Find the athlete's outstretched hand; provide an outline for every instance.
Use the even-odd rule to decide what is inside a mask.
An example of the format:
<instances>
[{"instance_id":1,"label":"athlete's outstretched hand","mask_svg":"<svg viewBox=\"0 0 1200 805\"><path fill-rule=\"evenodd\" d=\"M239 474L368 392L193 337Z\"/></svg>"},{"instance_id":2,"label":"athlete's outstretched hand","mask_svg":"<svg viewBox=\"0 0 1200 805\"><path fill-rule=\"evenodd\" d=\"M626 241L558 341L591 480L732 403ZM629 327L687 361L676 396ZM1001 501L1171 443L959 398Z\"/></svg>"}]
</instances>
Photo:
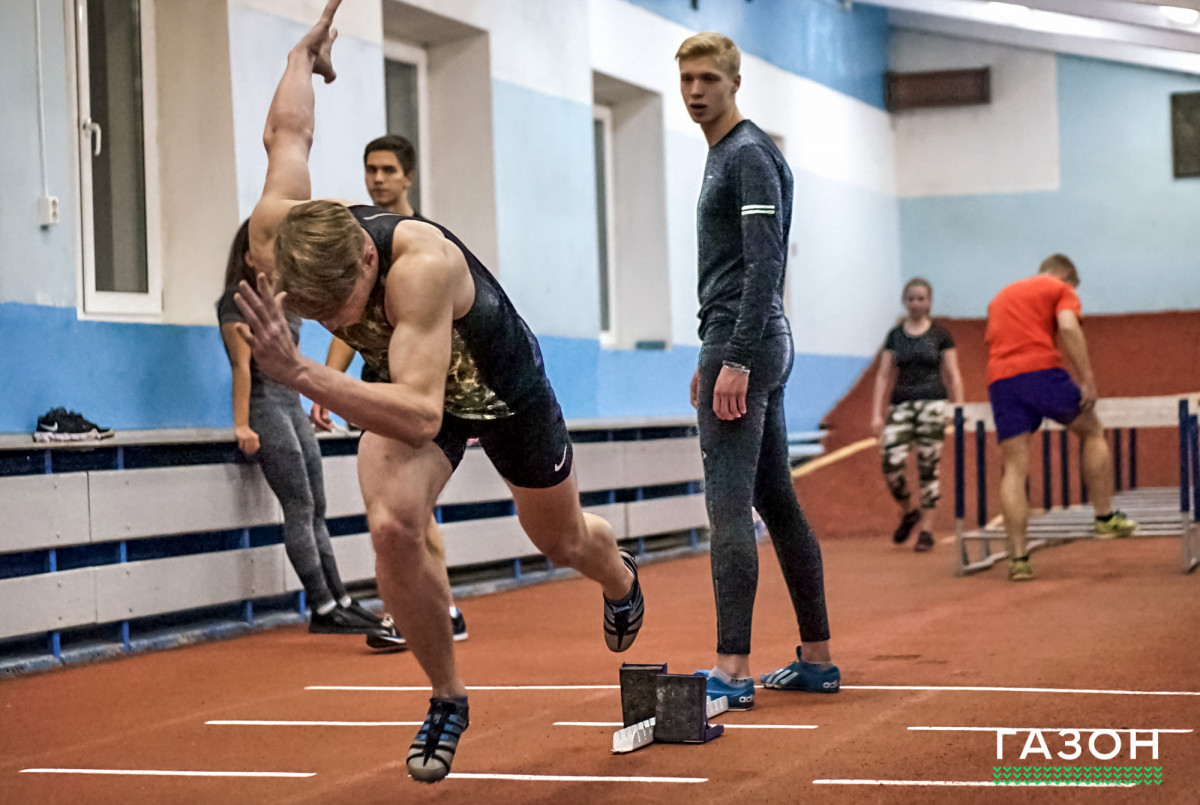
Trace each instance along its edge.
<instances>
[{"instance_id":1,"label":"athlete's outstretched hand","mask_svg":"<svg viewBox=\"0 0 1200 805\"><path fill-rule=\"evenodd\" d=\"M237 324L238 331L250 346L253 359L264 374L280 383L288 384L302 367L302 357L298 347L292 340L290 329L282 305L286 293L273 294L270 281L265 274L258 274L256 290L243 280L233 297L246 322Z\"/></svg>"},{"instance_id":2,"label":"athlete's outstretched hand","mask_svg":"<svg viewBox=\"0 0 1200 805\"><path fill-rule=\"evenodd\" d=\"M332 25L334 16L342 0L329 0L319 20L309 32L301 39L296 48L309 54L313 59L313 73L322 76L327 84L336 80L336 72L333 67L331 57L331 49L337 37L337 31Z\"/></svg>"}]
</instances>

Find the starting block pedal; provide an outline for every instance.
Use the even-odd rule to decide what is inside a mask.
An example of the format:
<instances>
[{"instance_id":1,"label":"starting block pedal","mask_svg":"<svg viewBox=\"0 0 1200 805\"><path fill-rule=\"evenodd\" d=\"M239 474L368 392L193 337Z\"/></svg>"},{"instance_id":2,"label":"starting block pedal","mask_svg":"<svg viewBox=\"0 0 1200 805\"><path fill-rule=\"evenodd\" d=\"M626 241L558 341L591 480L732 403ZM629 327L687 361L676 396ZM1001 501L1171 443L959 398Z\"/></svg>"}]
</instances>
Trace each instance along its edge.
<instances>
[{"instance_id":1,"label":"starting block pedal","mask_svg":"<svg viewBox=\"0 0 1200 805\"><path fill-rule=\"evenodd\" d=\"M626 753L634 751L654 742L655 738L654 728L656 719L653 717L616 731L613 736L613 753ZM708 700L706 705L707 715L710 719L728 710L728 698L723 696L712 700Z\"/></svg>"},{"instance_id":2,"label":"starting block pedal","mask_svg":"<svg viewBox=\"0 0 1200 805\"><path fill-rule=\"evenodd\" d=\"M655 719L652 717L641 722L614 732L612 753L628 753L644 747L654 741L654 731Z\"/></svg>"},{"instance_id":3,"label":"starting block pedal","mask_svg":"<svg viewBox=\"0 0 1200 805\"><path fill-rule=\"evenodd\" d=\"M612 753L632 752L653 742L676 743L707 743L723 733L723 725L711 725L708 719L728 710L728 700L724 697L708 702L706 694L707 680L702 676L668 674L666 664L636 665L626 664L621 667L621 685L624 728L614 733Z\"/></svg>"}]
</instances>

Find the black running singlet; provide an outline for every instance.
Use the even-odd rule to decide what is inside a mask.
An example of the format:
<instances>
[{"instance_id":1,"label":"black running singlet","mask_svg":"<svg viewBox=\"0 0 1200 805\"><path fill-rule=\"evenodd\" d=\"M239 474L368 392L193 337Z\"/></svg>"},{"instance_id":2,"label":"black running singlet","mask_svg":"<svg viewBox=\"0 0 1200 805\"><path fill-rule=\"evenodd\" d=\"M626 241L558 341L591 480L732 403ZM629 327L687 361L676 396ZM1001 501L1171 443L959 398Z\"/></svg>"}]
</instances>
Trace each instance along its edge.
<instances>
[{"instance_id":1,"label":"black running singlet","mask_svg":"<svg viewBox=\"0 0 1200 805\"><path fill-rule=\"evenodd\" d=\"M463 254L475 285L475 298L469 312L453 322L451 358L445 389L445 413L465 419L495 419L511 416L548 389L542 356L536 339L495 278L453 233L436 223L419 219L439 229ZM360 322L333 333L357 351L382 382L389 382L388 349L394 327L388 321L385 308L386 278L392 264L392 244L394 229L400 222L418 219L399 215L374 207L359 204L349 208L373 241L379 256L379 273Z\"/></svg>"}]
</instances>

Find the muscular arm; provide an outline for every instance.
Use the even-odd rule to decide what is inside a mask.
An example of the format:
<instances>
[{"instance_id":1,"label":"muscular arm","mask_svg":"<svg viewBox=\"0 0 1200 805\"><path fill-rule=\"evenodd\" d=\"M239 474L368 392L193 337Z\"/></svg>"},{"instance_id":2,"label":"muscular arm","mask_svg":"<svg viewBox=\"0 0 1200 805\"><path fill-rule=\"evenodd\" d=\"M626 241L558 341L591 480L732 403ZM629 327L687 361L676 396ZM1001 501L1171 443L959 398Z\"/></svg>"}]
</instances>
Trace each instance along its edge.
<instances>
[{"instance_id":1,"label":"muscular arm","mask_svg":"<svg viewBox=\"0 0 1200 805\"><path fill-rule=\"evenodd\" d=\"M1086 411L1093 407L1097 396L1094 377L1089 357L1086 341L1079 319L1072 310L1061 310L1057 314L1060 341L1064 352L1076 369L1082 395L1081 408Z\"/></svg>"},{"instance_id":2,"label":"muscular arm","mask_svg":"<svg viewBox=\"0 0 1200 805\"><path fill-rule=\"evenodd\" d=\"M275 234L291 207L308 200L311 194L308 160L315 123L315 99L312 83L312 75L322 75L328 84L336 77L330 59L330 50L338 32L332 27L333 16L342 0L329 0L319 21L289 53L286 68L269 108L263 139L268 156L268 167L263 193L250 218L251 260L259 271L273 274Z\"/></svg>"},{"instance_id":3,"label":"muscular arm","mask_svg":"<svg viewBox=\"0 0 1200 805\"><path fill-rule=\"evenodd\" d=\"M414 230L414 237L388 273L386 299L388 318L395 325L389 349L391 383L366 383L303 356L287 334L282 302L285 294L272 295L268 278L260 275L257 295L244 288L235 298L247 322L238 329L251 345L260 370L363 428L419 448L432 441L440 428L444 403L444 389L450 358L456 282L461 281L464 267L445 246L444 236L431 226L413 224L424 229Z\"/></svg>"}]
</instances>

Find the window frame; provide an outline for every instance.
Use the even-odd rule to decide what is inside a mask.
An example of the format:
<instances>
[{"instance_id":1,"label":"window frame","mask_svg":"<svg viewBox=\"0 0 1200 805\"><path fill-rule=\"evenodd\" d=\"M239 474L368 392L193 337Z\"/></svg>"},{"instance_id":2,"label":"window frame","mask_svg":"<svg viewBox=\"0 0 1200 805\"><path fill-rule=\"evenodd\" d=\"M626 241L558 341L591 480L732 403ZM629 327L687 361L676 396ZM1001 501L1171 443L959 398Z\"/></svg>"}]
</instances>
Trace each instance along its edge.
<instances>
[{"instance_id":1,"label":"window frame","mask_svg":"<svg viewBox=\"0 0 1200 805\"><path fill-rule=\"evenodd\" d=\"M77 258L77 307L80 318L144 320L148 318L161 318L163 311L163 264L161 234L160 185L158 143L158 118L155 35L155 0L139 0L143 147L142 154L144 183L147 289L145 293L100 291L96 289L92 171L92 138L83 133L84 122L90 120L90 87L88 43L86 34L88 0L64 0L67 26L69 68L73 121L72 132L75 156L74 185L76 192L75 212L78 223Z\"/></svg>"},{"instance_id":2,"label":"window frame","mask_svg":"<svg viewBox=\"0 0 1200 805\"><path fill-rule=\"evenodd\" d=\"M609 328L605 330L602 320L600 324L599 339L603 348L616 348L618 344L618 295L616 262L617 250L615 195L614 143L613 112L612 108L603 104L593 104L593 122L600 122L603 134L605 187L604 201L605 205L607 270L607 286L605 290L608 296Z\"/></svg>"},{"instance_id":3,"label":"window frame","mask_svg":"<svg viewBox=\"0 0 1200 805\"><path fill-rule=\"evenodd\" d=\"M418 194L416 206L424 217L434 219L435 213L430 204L432 194L427 190L430 179L430 165L429 148L430 138L428 72L428 55L426 49L417 44L393 38L385 38L383 45L383 59L414 65L417 72L417 110L419 146L417 150Z\"/></svg>"}]
</instances>

